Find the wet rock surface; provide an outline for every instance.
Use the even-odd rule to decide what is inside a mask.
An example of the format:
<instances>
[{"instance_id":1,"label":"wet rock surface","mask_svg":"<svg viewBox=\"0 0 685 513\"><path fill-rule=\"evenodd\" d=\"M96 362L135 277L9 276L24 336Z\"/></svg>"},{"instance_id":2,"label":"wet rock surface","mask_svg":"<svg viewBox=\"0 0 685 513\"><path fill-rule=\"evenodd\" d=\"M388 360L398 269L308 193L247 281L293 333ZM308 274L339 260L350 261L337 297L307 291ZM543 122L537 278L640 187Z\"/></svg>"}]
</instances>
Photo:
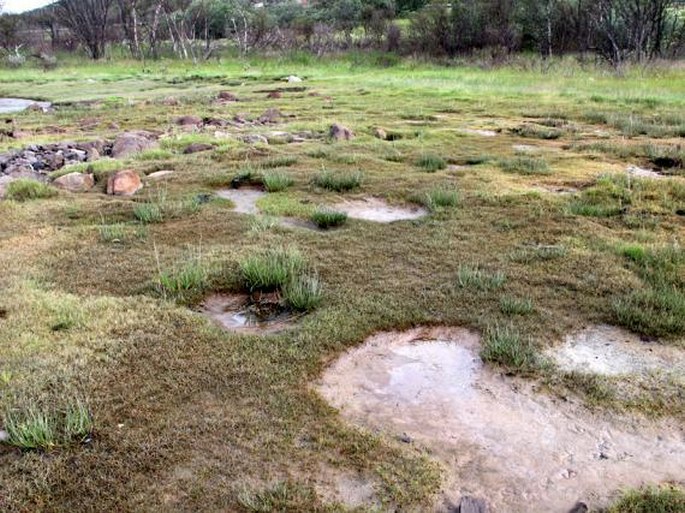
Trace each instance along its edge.
<instances>
[{"instance_id":1,"label":"wet rock surface","mask_svg":"<svg viewBox=\"0 0 685 513\"><path fill-rule=\"evenodd\" d=\"M595 414L571 402L562 402L536 392L528 382L505 377L484 366L478 355L480 348L479 335L457 328L418 328L405 332L378 333L345 354L325 372L317 387L322 396L353 424L395 436L404 434L439 459L447 470L443 493L451 504L459 504L463 496L485 498L492 513L567 512L582 500L592 508L605 507L616 489L682 479L682 463L685 459L685 428L669 420L651 422L637 418Z\"/></svg>"},{"instance_id":2,"label":"wet rock surface","mask_svg":"<svg viewBox=\"0 0 685 513\"><path fill-rule=\"evenodd\" d=\"M295 320L294 315L282 306L278 295L274 293L258 295L251 297L246 294L217 294L207 297L201 307L201 312L223 328L230 331L259 334L277 333L290 327Z\"/></svg>"}]
</instances>

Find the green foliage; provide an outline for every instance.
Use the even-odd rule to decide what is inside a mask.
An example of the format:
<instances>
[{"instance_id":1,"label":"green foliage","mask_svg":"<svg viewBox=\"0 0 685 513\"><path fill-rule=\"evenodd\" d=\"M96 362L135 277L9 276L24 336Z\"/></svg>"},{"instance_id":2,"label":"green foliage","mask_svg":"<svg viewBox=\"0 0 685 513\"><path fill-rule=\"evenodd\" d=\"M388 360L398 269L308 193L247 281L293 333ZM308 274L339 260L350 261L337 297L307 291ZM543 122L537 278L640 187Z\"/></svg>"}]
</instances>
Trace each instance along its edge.
<instances>
[{"instance_id":1,"label":"green foliage","mask_svg":"<svg viewBox=\"0 0 685 513\"><path fill-rule=\"evenodd\" d=\"M568 251L563 245L534 245L532 246L525 246L512 252L510 258L512 261L524 263L531 263L537 261L545 261L552 260L564 257Z\"/></svg>"},{"instance_id":2,"label":"green foliage","mask_svg":"<svg viewBox=\"0 0 685 513\"><path fill-rule=\"evenodd\" d=\"M256 492L252 492L245 490L239 494L238 501L247 512L255 513L288 512L305 511L311 508L311 506L316 500L316 494L314 490L296 483L290 482L281 482L270 488Z\"/></svg>"},{"instance_id":3,"label":"green foliage","mask_svg":"<svg viewBox=\"0 0 685 513\"><path fill-rule=\"evenodd\" d=\"M310 311L315 309L321 303L322 295L322 287L318 276L314 275L301 274L293 277L287 282L283 288L283 295L289 306L298 311Z\"/></svg>"},{"instance_id":4,"label":"green foliage","mask_svg":"<svg viewBox=\"0 0 685 513\"><path fill-rule=\"evenodd\" d=\"M7 444L26 450L48 450L74 442L82 443L88 440L93 430L93 421L91 413L85 404L79 400L73 400L64 411L57 410L53 408L44 408L33 402L28 403L20 408L8 409L3 416L4 428L8 435Z\"/></svg>"},{"instance_id":5,"label":"green foliage","mask_svg":"<svg viewBox=\"0 0 685 513\"><path fill-rule=\"evenodd\" d=\"M507 315L527 315L533 312L533 305L531 299L527 298L518 298L510 296L504 296L500 298L500 310Z\"/></svg>"},{"instance_id":6,"label":"green foliage","mask_svg":"<svg viewBox=\"0 0 685 513\"><path fill-rule=\"evenodd\" d=\"M311 214L311 221L316 224L319 228L326 229L343 225L347 221L348 215L344 212L340 212L327 207L319 207Z\"/></svg>"},{"instance_id":7,"label":"green foliage","mask_svg":"<svg viewBox=\"0 0 685 513\"><path fill-rule=\"evenodd\" d=\"M144 224L160 223L166 220L181 217L196 213L201 209L201 201L195 196L175 201L169 200L166 191L160 189L156 195L152 195L146 200L135 205L133 211L135 218Z\"/></svg>"},{"instance_id":8,"label":"green foliage","mask_svg":"<svg viewBox=\"0 0 685 513\"><path fill-rule=\"evenodd\" d=\"M622 298L615 300L613 304L613 311L617 323L633 331L649 336L659 337L678 336L685 334L685 294L681 291L674 288L664 287L655 287L635 291Z\"/></svg>"},{"instance_id":9,"label":"green foliage","mask_svg":"<svg viewBox=\"0 0 685 513\"><path fill-rule=\"evenodd\" d=\"M333 191L340 192L347 192L358 188L362 185L363 176L363 172L335 172L324 170L314 178L314 183L319 187Z\"/></svg>"},{"instance_id":10,"label":"green foliage","mask_svg":"<svg viewBox=\"0 0 685 513\"><path fill-rule=\"evenodd\" d=\"M197 254L193 254L176 263L169 268L163 270L157 255L158 267L158 274L155 285L162 295L166 298L173 298L180 302L189 301L198 297L208 289L211 281L211 276L210 267L203 257L199 249Z\"/></svg>"},{"instance_id":11,"label":"green foliage","mask_svg":"<svg viewBox=\"0 0 685 513\"><path fill-rule=\"evenodd\" d=\"M487 362L493 363L502 367L513 373L523 373L532 371L538 365L538 358L534 347L530 339L524 337L515 329L511 326L506 325L492 325L487 328L483 340L483 347L480 354L482 359Z\"/></svg>"},{"instance_id":12,"label":"green foliage","mask_svg":"<svg viewBox=\"0 0 685 513\"><path fill-rule=\"evenodd\" d=\"M268 192L279 192L283 191L292 185L294 181L290 176L282 172L273 171L265 173L262 178L264 187Z\"/></svg>"},{"instance_id":13,"label":"green foliage","mask_svg":"<svg viewBox=\"0 0 685 513\"><path fill-rule=\"evenodd\" d=\"M685 492L681 487L667 485L662 487L649 487L638 490L628 491L613 505L608 509L607 513L682 513L685 509Z\"/></svg>"},{"instance_id":14,"label":"green foliage","mask_svg":"<svg viewBox=\"0 0 685 513\"><path fill-rule=\"evenodd\" d=\"M447 162L441 157L437 155L433 154L423 154L417 161L417 166L421 168L427 172L435 172L439 170L445 169L447 166Z\"/></svg>"},{"instance_id":15,"label":"green foliage","mask_svg":"<svg viewBox=\"0 0 685 513\"><path fill-rule=\"evenodd\" d=\"M520 156L507 159L500 160L499 165L502 170L509 173L513 173L525 175L545 175L551 172L547 163L544 159L537 157Z\"/></svg>"},{"instance_id":16,"label":"green foliage","mask_svg":"<svg viewBox=\"0 0 685 513\"><path fill-rule=\"evenodd\" d=\"M499 288L503 286L506 280L506 276L502 271L491 272L475 267L467 265L461 265L458 270L457 281L458 286L462 288L468 288L485 291Z\"/></svg>"},{"instance_id":17,"label":"green foliage","mask_svg":"<svg viewBox=\"0 0 685 513\"><path fill-rule=\"evenodd\" d=\"M36 180L20 178L11 182L6 186L5 195L6 198L14 201L21 202L38 199L42 199L54 197L57 193L55 189L41 182L36 181Z\"/></svg>"},{"instance_id":18,"label":"green foliage","mask_svg":"<svg viewBox=\"0 0 685 513\"><path fill-rule=\"evenodd\" d=\"M250 291L260 290L265 291L275 290L283 287L305 270L305 260L299 251L291 247L281 247L279 248L272 248L247 257L240 261L239 266L243 281Z\"/></svg>"},{"instance_id":19,"label":"green foliage","mask_svg":"<svg viewBox=\"0 0 685 513\"><path fill-rule=\"evenodd\" d=\"M446 187L438 187L440 188L435 188L425 193L425 195L421 198L423 203L429 210L434 211L441 209L441 208L454 207L458 206L460 198L458 190Z\"/></svg>"}]
</instances>

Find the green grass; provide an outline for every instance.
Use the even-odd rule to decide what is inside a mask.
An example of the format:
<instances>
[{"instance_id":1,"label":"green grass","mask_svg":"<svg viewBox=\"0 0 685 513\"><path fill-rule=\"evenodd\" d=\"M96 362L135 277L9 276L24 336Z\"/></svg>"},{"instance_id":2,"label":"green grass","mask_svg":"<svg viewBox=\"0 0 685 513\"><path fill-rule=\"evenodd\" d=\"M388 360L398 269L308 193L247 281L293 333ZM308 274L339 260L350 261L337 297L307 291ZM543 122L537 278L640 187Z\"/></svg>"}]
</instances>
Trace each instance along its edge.
<instances>
[{"instance_id":1,"label":"green grass","mask_svg":"<svg viewBox=\"0 0 685 513\"><path fill-rule=\"evenodd\" d=\"M484 291L498 289L502 287L506 281L506 275L500 271L490 272L481 268L468 265L461 265L458 270L457 277L457 283L460 288L472 289Z\"/></svg>"},{"instance_id":2,"label":"green grass","mask_svg":"<svg viewBox=\"0 0 685 513\"><path fill-rule=\"evenodd\" d=\"M32 200L52 198L57 195L57 191L53 188L41 182L30 179L24 179L20 178L9 183L6 188L5 195L6 199L7 199L19 202L24 202Z\"/></svg>"},{"instance_id":3,"label":"green grass","mask_svg":"<svg viewBox=\"0 0 685 513\"><path fill-rule=\"evenodd\" d=\"M294 166L298 162L298 158L294 156L282 156L270 158L260 163L263 168L267 169L271 168L288 167Z\"/></svg>"},{"instance_id":4,"label":"green grass","mask_svg":"<svg viewBox=\"0 0 685 513\"><path fill-rule=\"evenodd\" d=\"M509 296L502 296L500 299L500 309L502 313L509 316L516 315L528 315L534 311L532 300L528 298L520 298Z\"/></svg>"},{"instance_id":5,"label":"green grass","mask_svg":"<svg viewBox=\"0 0 685 513\"><path fill-rule=\"evenodd\" d=\"M534 245L530 246L525 246L513 251L510 255L510 259L515 262L528 263L553 260L563 258L567 253L567 248L562 245Z\"/></svg>"},{"instance_id":6,"label":"green grass","mask_svg":"<svg viewBox=\"0 0 685 513\"><path fill-rule=\"evenodd\" d=\"M315 309L321 304L322 296L322 286L318 276L314 275L301 274L292 277L283 287L283 296L289 306L294 309L300 311L310 311Z\"/></svg>"},{"instance_id":7,"label":"green grass","mask_svg":"<svg viewBox=\"0 0 685 513\"><path fill-rule=\"evenodd\" d=\"M458 191L455 189L447 187L440 187L432 189L424 194L421 198L422 202L429 210L434 211L446 208L455 207L459 205L460 196Z\"/></svg>"},{"instance_id":8,"label":"green grass","mask_svg":"<svg viewBox=\"0 0 685 513\"><path fill-rule=\"evenodd\" d=\"M326 170L322 170L314 179L314 184L319 187L337 192L346 192L354 190L361 187L363 179L363 172L335 172Z\"/></svg>"},{"instance_id":9,"label":"green grass","mask_svg":"<svg viewBox=\"0 0 685 513\"><path fill-rule=\"evenodd\" d=\"M425 154L420 156L416 163L416 165L425 171L430 173L445 169L447 167L447 163L444 158L434 154Z\"/></svg>"},{"instance_id":10,"label":"green grass","mask_svg":"<svg viewBox=\"0 0 685 513\"><path fill-rule=\"evenodd\" d=\"M535 157L520 156L507 159L503 159L499 161L499 166L504 172L525 175L547 175L551 173L551 171L547 163L543 158Z\"/></svg>"},{"instance_id":11,"label":"green grass","mask_svg":"<svg viewBox=\"0 0 685 513\"><path fill-rule=\"evenodd\" d=\"M491 325L486 329L483 339L483 346L480 355L483 360L501 367L512 373L525 373L533 371L538 364L538 357L532 341L519 333L515 328L507 325Z\"/></svg>"},{"instance_id":12,"label":"green grass","mask_svg":"<svg viewBox=\"0 0 685 513\"><path fill-rule=\"evenodd\" d=\"M512 129L513 133L521 137L528 138L533 138L547 140L559 139L562 135L562 131L554 128L526 124L516 128Z\"/></svg>"},{"instance_id":13,"label":"green grass","mask_svg":"<svg viewBox=\"0 0 685 513\"><path fill-rule=\"evenodd\" d=\"M33 402L29 402L21 408L9 409L3 415L4 428L8 435L7 444L24 450L50 450L73 443L82 443L90 439L94 426L92 416L87 406L81 400L74 400L62 411L51 408L44 408Z\"/></svg>"},{"instance_id":14,"label":"green grass","mask_svg":"<svg viewBox=\"0 0 685 513\"><path fill-rule=\"evenodd\" d=\"M337 211L328 207L318 207L312 214L310 218L313 223L320 228L325 229L342 226L346 222L348 217L346 213L344 212Z\"/></svg>"},{"instance_id":15,"label":"green grass","mask_svg":"<svg viewBox=\"0 0 685 513\"><path fill-rule=\"evenodd\" d=\"M650 288L634 291L614 301L612 307L616 323L638 333L655 337L677 337L685 335L685 293L677 289L666 287L660 287Z\"/></svg>"},{"instance_id":16,"label":"green grass","mask_svg":"<svg viewBox=\"0 0 685 513\"><path fill-rule=\"evenodd\" d=\"M276 290L284 287L293 279L297 277L302 273L306 266L305 260L300 251L291 247L281 247L265 250L248 256L239 261L239 268L245 287L251 291L267 291Z\"/></svg>"},{"instance_id":17,"label":"green grass","mask_svg":"<svg viewBox=\"0 0 685 513\"><path fill-rule=\"evenodd\" d=\"M685 509L685 492L681 487L665 485L660 487L647 487L642 489L625 492L621 498L607 510L607 513L682 513Z\"/></svg>"},{"instance_id":18,"label":"green grass","mask_svg":"<svg viewBox=\"0 0 685 513\"><path fill-rule=\"evenodd\" d=\"M273 171L265 173L264 174L262 179L264 187L268 192L280 192L285 190L289 187L293 185L294 181L290 176L285 173Z\"/></svg>"},{"instance_id":19,"label":"green grass","mask_svg":"<svg viewBox=\"0 0 685 513\"><path fill-rule=\"evenodd\" d=\"M181 302L193 301L203 294L209 287L211 283L212 271L210 263L205 259L198 249L197 254L193 254L175 263L171 266L163 269L158 258L158 270L155 285L163 297Z\"/></svg>"},{"instance_id":20,"label":"green grass","mask_svg":"<svg viewBox=\"0 0 685 513\"><path fill-rule=\"evenodd\" d=\"M148 224L161 223L167 220L194 214L200 210L201 206L201 202L197 196L190 197L178 200L170 200L166 191L160 190L155 194L151 194L145 201L135 204L133 211L134 217L143 224Z\"/></svg>"}]
</instances>

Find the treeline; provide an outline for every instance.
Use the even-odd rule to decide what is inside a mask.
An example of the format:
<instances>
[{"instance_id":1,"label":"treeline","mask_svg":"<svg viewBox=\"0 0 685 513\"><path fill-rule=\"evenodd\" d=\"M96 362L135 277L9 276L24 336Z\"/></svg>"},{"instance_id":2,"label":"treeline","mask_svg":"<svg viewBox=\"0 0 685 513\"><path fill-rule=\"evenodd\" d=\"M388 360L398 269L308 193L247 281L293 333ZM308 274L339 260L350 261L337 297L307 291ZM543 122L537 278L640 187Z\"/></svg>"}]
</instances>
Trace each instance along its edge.
<instances>
[{"instance_id":1,"label":"treeline","mask_svg":"<svg viewBox=\"0 0 685 513\"><path fill-rule=\"evenodd\" d=\"M418 0L132 0L61 0L51 6L21 15L0 16L0 44L10 61L20 62L25 55L33 53L47 56L59 50L85 50L92 59L103 58L112 45L124 45L135 59L154 59L169 55L196 60L206 59L229 46L240 52L306 50L318 55L355 48L368 48L403 54L420 54L435 57L451 57L479 52L498 57L521 51L536 52L544 56L578 53L594 54L614 65L657 58L678 58L685 52L685 3L681 0L454 0L450 2Z\"/></svg>"}]
</instances>

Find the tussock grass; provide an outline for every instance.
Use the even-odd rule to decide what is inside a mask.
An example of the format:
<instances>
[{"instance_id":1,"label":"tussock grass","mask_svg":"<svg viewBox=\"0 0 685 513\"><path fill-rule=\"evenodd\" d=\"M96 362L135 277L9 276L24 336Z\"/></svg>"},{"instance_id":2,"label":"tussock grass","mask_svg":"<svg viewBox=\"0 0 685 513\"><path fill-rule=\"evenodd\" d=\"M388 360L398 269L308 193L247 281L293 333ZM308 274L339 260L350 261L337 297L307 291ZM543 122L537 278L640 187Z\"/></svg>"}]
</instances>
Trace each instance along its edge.
<instances>
[{"instance_id":1,"label":"tussock grass","mask_svg":"<svg viewBox=\"0 0 685 513\"><path fill-rule=\"evenodd\" d=\"M155 286L165 299L173 299L180 302L190 302L198 298L209 289L213 272L211 264L203 255L200 249L189 251L189 255L170 266L163 268L160 262L159 256L155 247L155 255L157 262L157 276L155 282Z\"/></svg>"},{"instance_id":2,"label":"tussock grass","mask_svg":"<svg viewBox=\"0 0 685 513\"><path fill-rule=\"evenodd\" d=\"M507 159L503 159L499 161L499 167L505 172L526 175L547 175L551 173L551 171L547 163L543 158L539 157L520 156Z\"/></svg>"},{"instance_id":3,"label":"tussock grass","mask_svg":"<svg viewBox=\"0 0 685 513\"><path fill-rule=\"evenodd\" d=\"M515 134L521 137L528 138L533 138L547 140L559 139L562 135L562 131L555 128L527 124L510 130Z\"/></svg>"},{"instance_id":4,"label":"tussock grass","mask_svg":"<svg viewBox=\"0 0 685 513\"><path fill-rule=\"evenodd\" d=\"M326 170L322 170L314 179L314 184L319 187L337 192L347 192L358 188L361 186L363 179L363 172L334 172Z\"/></svg>"},{"instance_id":5,"label":"tussock grass","mask_svg":"<svg viewBox=\"0 0 685 513\"><path fill-rule=\"evenodd\" d=\"M251 291L261 290L266 291L276 290L285 286L293 279L297 277L305 270L306 262L299 250L291 247L272 248L249 256L240 261L239 268L244 283L247 289Z\"/></svg>"},{"instance_id":6,"label":"tussock grass","mask_svg":"<svg viewBox=\"0 0 685 513\"><path fill-rule=\"evenodd\" d=\"M416 163L416 165L422 169L427 172L434 172L445 169L447 167L447 163L444 158L438 155L434 154L424 154L419 157Z\"/></svg>"},{"instance_id":7,"label":"tussock grass","mask_svg":"<svg viewBox=\"0 0 685 513\"><path fill-rule=\"evenodd\" d=\"M36 180L20 178L11 182L6 186L5 195L6 199L7 199L19 202L24 202L32 200L52 198L57 195L57 191L53 188L41 182L36 181Z\"/></svg>"},{"instance_id":8,"label":"tussock grass","mask_svg":"<svg viewBox=\"0 0 685 513\"><path fill-rule=\"evenodd\" d=\"M315 491L311 488L292 481L278 483L272 487L263 490L257 491L244 490L239 494L238 499L240 506L250 513L292 512L309 510L313 504L319 504Z\"/></svg>"},{"instance_id":9,"label":"tussock grass","mask_svg":"<svg viewBox=\"0 0 685 513\"><path fill-rule=\"evenodd\" d=\"M49 450L75 442L81 443L87 440L91 435L94 427L92 415L86 405L81 400L72 400L64 411L43 407L34 402L29 402L21 407L7 410L3 415L4 428L8 435L7 444L26 450Z\"/></svg>"},{"instance_id":10,"label":"tussock grass","mask_svg":"<svg viewBox=\"0 0 685 513\"><path fill-rule=\"evenodd\" d=\"M533 304L531 298L519 298L511 296L504 296L500 298L500 308L501 312L507 315L528 315L534 311Z\"/></svg>"},{"instance_id":11,"label":"tussock grass","mask_svg":"<svg viewBox=\"0 0 685 513\"><path fill-rule=\"evenodd\" d=\"M260 163L261 167L267 169L285 167L289 167L293 166L298 163L298 158L294 156L282 156L278 157L274 157L266 160Z\"/></svg>"},{"instance_id":12,"label":"tussock grass","mask_svg":"<svg viewBox=\"0 0 685 513\"><path fill-rule=\"evenodd\" d=\"M501 288L506 281L506 275L500 271L490 272L474 266L466 265L461 265L458 270L457 279L457 283L459 287L484 291Z\"/></svg>"},{"instance_id":13,"label":"tussock grass","mask_svg":"<svg viewBox=\"0 0 685 513\"><path fill-rule=\"evenodd\" d=\"M665 485L660 487L648 487L638 490L632 490L624 493L622 497L606 511L608 513L680 513L685 511L685 489L674 485Z\"/></svg>"},{"instance_id":14,"label":"tussock grass","mask_svg":"<svg viewBox=\"0 0 685 513\"><path fill-rule=\"evenodd\" d=\"M250 232L252 233L259 234L273 229L279 226L279 221L277 217L265 215L255 216L251 219L250 224Z\"/></svg>"},{"instance_id":15,"label":"tussock grass","mask_svg":"<svg viewBox=\"0 0 685 513\"><path fill-rule=\"evenodd\" d=\"M431 211L436 211L444 208L455 207L459 205L460 197L459 192L455 189L447 187L439 187L430 190L416 199Z\"/></svg>"},{"instance_id":16,"label":"tussock grass","mask_svg":"<svg viewBox=\"0 0 685 513\"><path fill-rule=\"evenodd\" d=\"M264 187L268 192L281 192L293 185L294 181L290 176L282 172L273 171L264 173L262 179Z\"/></svg>"},{"instance_id":17,"label":"tussock grass","mask_svg":"<svg viewBox=\"0 0 685 513\"><path fill-rule=\"evenodd\" d=\"M531 340L521 335L516 329L509 325L500 325L496 324L487 327L483 339L483 347L480 354L484 361L498 365L512 373L525 373L533 371L538 364L538 357Z\"/></svg>"},{"instance_id":18,"label":"tussock grass","mask_svg":"<svg viewBox=\"0 0 685 513\"><path fill-rule=\"evenodd\" d=\"M624 297L615 300L612 304L615 320L618 324L638 333L656 337L669 337L685 335L685 294L677 289L665 287L654 287L632 292Z\"/></svg>"},{"instance_id":19,"label":"tussock grass","mask_svg":"<svg viewBox=\"0 0 685 513\"><path fill-rule=\"evenodd\" d=\"M134 217L143 224L161 223L167 220L177 218L196 213L201 209L202 200L197 196L174 201L168 199L167 191L161 190L155 195L151 195L144 202L138 203L134 206L133 211Z\"/></svg>"},{"instance_id":20,"label":"tussock grass","mask_svg":"<svg viewBox=\"0 0 685 513\"><path fill-rule=\"evenodd\" d=\"M530 263L538 261L547 261L562 258L567 254L567 248L561 245L536 245L532 246L525 246L512 252L509 257L513 262Z\"/></svg>"},{"instance_id":21,"label":"tussock grass","mask_svg":"<svg viewBox=\"0 0 685 513\"><path fill-rule=\"evenodd\" d=\"M344 212L337 211L328 207L319 207L311 214L310 220L320 228L325 229L342 226L347 221L348 217L346 213Z\"/></svg>"},{"instance_id":22,"label":"tussock grass","mask_svg":"<svg viewBox=\"0 0 685 513\"><path fill-rule=\"evenodd\" d=\"M283 287L283 296L289 306L298 311L312 311L320 305L322 298L322 285L317 275L305 275L293 276Z\"/></svg>"}]
</instances>

